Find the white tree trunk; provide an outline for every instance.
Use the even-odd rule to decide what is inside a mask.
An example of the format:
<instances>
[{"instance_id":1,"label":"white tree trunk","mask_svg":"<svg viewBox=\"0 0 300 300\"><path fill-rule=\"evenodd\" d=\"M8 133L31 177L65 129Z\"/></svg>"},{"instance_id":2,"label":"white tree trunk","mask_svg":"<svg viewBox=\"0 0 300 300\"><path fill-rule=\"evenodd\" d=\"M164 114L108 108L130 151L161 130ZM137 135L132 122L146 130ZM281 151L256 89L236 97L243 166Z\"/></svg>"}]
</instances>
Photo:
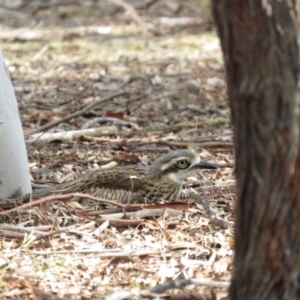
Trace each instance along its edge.
<instances>
[{"instance_id":1,"label":"white tree trunk","mask_svg":"<svg viewBox=\"0 0 300 300\"><path fill-rule=\"evenodd\" d=\"M30 193L31 193L31 186L28 167L28 162L22 127L20 120L16 98L8 71L6 67L1 49L0 50L0 198L12 198Z\"/></svg>"}]
</instances>

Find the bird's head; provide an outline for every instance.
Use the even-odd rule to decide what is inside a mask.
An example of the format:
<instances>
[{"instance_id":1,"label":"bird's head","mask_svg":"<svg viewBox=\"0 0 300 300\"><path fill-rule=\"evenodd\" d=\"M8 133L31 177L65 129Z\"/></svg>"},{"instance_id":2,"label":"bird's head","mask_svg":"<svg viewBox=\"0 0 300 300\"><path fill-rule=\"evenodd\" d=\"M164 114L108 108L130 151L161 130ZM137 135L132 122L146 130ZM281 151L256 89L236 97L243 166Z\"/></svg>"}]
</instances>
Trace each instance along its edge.
<instances>
[{"instance_id":1,"label":"bird's head","mask_svg":"<svg viewBox=\"0 0 300 300\"><path fill-rule=\"evenodd\" d=\"M218 169L218 167L212 164L207 162L201 161L199 155L195 151L189 150L176 150L161 156L155 160L149 168L150 173L158 177L164 176L168 176L171 180L181 185L185 179L193 175L202 169Z\"/></svg>"}]
</instances>

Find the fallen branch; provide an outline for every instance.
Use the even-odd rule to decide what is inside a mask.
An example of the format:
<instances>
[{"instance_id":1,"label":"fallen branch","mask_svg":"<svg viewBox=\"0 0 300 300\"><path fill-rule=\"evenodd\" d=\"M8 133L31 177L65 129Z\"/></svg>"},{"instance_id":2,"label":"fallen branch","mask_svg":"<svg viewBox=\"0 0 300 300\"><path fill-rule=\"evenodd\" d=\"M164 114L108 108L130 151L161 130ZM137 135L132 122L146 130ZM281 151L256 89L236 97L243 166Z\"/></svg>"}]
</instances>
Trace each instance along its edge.
<instances>
[{"instance_id":1,"label":"fallen branch","mask_svg":"<svg viewBox=\"0 0 300 300\"><path fill-rule=\"evenodd\" d=\"M139 15L134 7L122 0L110 0L110 2L111 2L122 7L125 11L127 11L134 21L138 24L139 24L143 31L143 33L145 36L148 32L146 24Z\"/></svg>"},{"instance_id":2,"label":"fallen branch","mask_svg":"<svg viewBox=\"0 0 300 300\"><path fill-rule=\"evenodd\" d=\"M117 228L135 228L145 222L145 220L133 220L113 219L108 221L109 222L109 226ZM105 219L98 219L94 222L96 222L97 226L100 226L108 220Z\"/></svg>"},{"instance_id":3,"label":"fallen branch","mask_svg":"<svg viewBox=\"0 0 300 300\"><path fill-rule=\"evenodd\" d=\"M25 252L28 254L46 255L49 254L77 254L81 253L85 254L96 253L98 257L119 257L142 256L160 254L163 252L167 254L167 252L175 251L185 249L189 249L197 247L190 243L183 243L185 242L167 246L166 247L162 245L160 247L153 249L134 250L130 251L131 250L125 250L121 248L109 249L104 248L102 249L85 249L69 250L47 251L35 251Z\"/></svg>"},{"instance_id":4,"label":"fallen branch","mask_svg":"<svg viewBox=\"0 0 300 300\"><path fill-rule=\"evenodd\" d=\"M65 142L69 142L75 140L73 139L78 139L85 135L96 136L101 136L116 135L118 132L118 128L115 126L107 126L105 127L92 128L88 129L71 131L67 131L52 133L39 133L32 135L32 139L26 141L27 144L36 143L48 143L59 140L60 141Z\"/></svg>"},{"instance_id":5,"label":"fallen branch","mask_svg":"<svg viewBox=\"0 0 300 300\"><path fill-rule=\"evenodd\" d=\"M70 193L72 194L58 195L53 195L37 200L21 205L9 210L3 211L0 212L0 216L7 215L13 212L15 212L23 209L30 208L36 206L40 204L44 204L45 203L59 200L60 201L68 201L72 199L74 197L87 199L98 202L107 204L116 205L116 206L125 208L128 206L120 203L120 202L109 200L104 199L91 196L91 195L79 193ZM13 199L10 199L12 203L13 203Z\"/></svg>"},{"instance_id":6,"label":"fallen branch","mask_svg":"<svg viewBox=\"0 0 300 300\"><path fill-rule=\"evenodd\" d=\"M117 125L121 125L128 126L128 125L137 130L141 129L140 128L137 124L132 122L121 120L116 118L106 117L96 117L98 118L93 118L93 119L86 122L81 128L82 129L87 129L93 125L98 122L112 122Z\"/></svg>"},{"instance_id":7,"label":"fallen branch","mask_svg":"<svg viewBox=\"0 0 300 300\"><path fill-rule=\"evenodd\" d=\"M119 290L107 295L102 298L103 300L128 299L137 299L138 296L140 300L141 299L157 299L157 294L162 294L172 289L178 289L182 290L186 287L191 285L195 285L197 286L201 285L206 286L217 288L228 288L231 282L227 281L216 281L204 278L199 279L188 279L172 280L164 284L160 284L156 286L149 290ZM182 295L178 294L176 295L180 297L175 298L178 299L203 299L207 297L203 297L199 293L196 298L195 297L195 293L193 293L193 296L189 295L188 292Z\"/></svg>"},{"instance_id":8,"label":"fallen branch","mask_svg":"<svg viewBox=\"0 0 300 300\"><path fill-rule=\"evenodd\" d=\"M129 92L122 92L116 93L102 98L96 97L95 100L87 105L82 109L66 116L60 119L47 124L36 129L37 132L44 131L45 131L55 126L64 122L70 121L72 119L80 116L84 114L96 106L112 99L118 97L125 95L129 94L127 93Z\"/></svg>"},{"instance_id":9,"label":"fallen branch","mask_svg":"<svg viewBox=\"0 0 300 300\"><path fill-rule=\"evenodd\" d=\"M216 281L204 278L200 278L202 279L188 279L172 280L164 284L160 284L156 286L149 291L152 293L161 294L171 289L182 289L187 286L192 285L203 285L211 287L220 288L228 288L230 283L229 281Z\"/></svg>"},{"instance_id":10,"label":"fallen branch","mask_svg":"<svg viewBox=\"0 0 300 300\"><path fill-rule=\"evenodd\" d=\"M110 143L123 145L121 144L131 145L132 143L134 147L150 145L155 144L163 145L171 147L188 148L191 144L191 141L173 141L171 142L165 141L160 138L149 137L137 138L122 139L97 138L86 135L81 138L86 141L90 141L95 143L102 144ZM233 142L213 141L204 142L198 141L193 141L192 144L198 148L221 149L229 149L233 148ZM220 163L220 167L230 167L234 165L233 161L226 163Z\"/></svg>"},{"instance_id":11,"label":"fallen branch","mask_svg":"<svg viewBox=\"0 0 300 300\"><path fill-rule=\"evenodd\" d=\"M148 217L157 217L162 215L166 213L170 216L178 216L183 214L183 211L181 211L173 209L164 208L162 209L145 209L134 212L123 212L118 214L102 215L101 216L102 219L106 220L117 219L121 219L127 216L132 218L136 218L140 219Z\"/></svg>"},{"instance_id":12,"label":"fallen branch","mask_svg":"<svg viewBox=\"0 0 300 300\"><path fill-rule=\"evenodd\" d=\"M25 235L44 236L48 235L49 233L50 226L47 226L48 230L47 232L43 231L38 229L38 227L16 227L6 226L0 228L0 236L11 237L20 238L24 238ZM43 229L43 226L40 227Z\"/></svg>"},{"instance_id":13,"label":"fallen branch","mask_svg":"<svg viewBox=\"0 0 300 300\"><path fill-rule=\"evenodd\" d=\"M222 228L227 228L233 226L234 223L232 222L226 221L217 217L216 213L212 210L208 202L202 197L192 188L190 188L189 191L190 197L194 199L200 203L203 207L210 219L211 223L218 226Z\"/></svg>"},{"instance_id":14,"label":"fallen branch","mask_svg":"<svg viewBox=\"0 0 300 300\"><path fill-rule=\"evenodd\" d=\"M161 254L162 249L154 250L147 250L127 251L123 251L119 249L111 249L113 250L105 249L80 249L76 250L69 250L47 251L34 251L26 252L27 254L32 255L41 255L62 254L86 254L97 253L97 257L113 257L111 258L120 257L143 256Z\"/></svg>"},{"instance_id":15,"label":"fallen branch","mask_svg":"<svg viewBox=\"0 0 300 300\"><path fill-rule=\"evenodd\" d=\"M145 220L131 220L117 219L115 220L109 220L109 226L117 228L130 228L134 227L134 228L143 224L146 225ZM178 221L173 221L169 222L165 222L165 227L179 225L180 222ZM104 219L100 219L95 221L98 227L102 225L104 223L108 221ZM72 233L71 230L70 233Z\"/></svg>"},{"instance_id":16,"label":"fallen branch","mask_svg":"<svg viewBox=\"0 0 300 300\"><path fill-rule=\"evenodd\" d=\"M204 142L196 143L198 142L193 142L193 145L197 145L200 148L220 149L219 148L225 149L229 149L233 148L233 143L231 142L213 141L209 142ZM177 147L186 147L192 143L190 142L161 142L170 146Z\"/></svg>"},{"instance_id":17,"label":"fallen branch","mask_svg":"<svg viewBox=\"0 0 300 300\"><path fill-rule=\"evenodd\" d=\"M111 30L109 30L100 26L79 26L81 27L69 28L57 28L29 29L25 28L11 29L1 28L1 41L18 41L22 42L31 41L47 41L55 39L63 40L67 40L71 38L78 37L83 37L94 36L101 37L104 39L123 38L127 38L133 35L132 33L116 34L111 33Z\"/></svg>"}]
</instances>

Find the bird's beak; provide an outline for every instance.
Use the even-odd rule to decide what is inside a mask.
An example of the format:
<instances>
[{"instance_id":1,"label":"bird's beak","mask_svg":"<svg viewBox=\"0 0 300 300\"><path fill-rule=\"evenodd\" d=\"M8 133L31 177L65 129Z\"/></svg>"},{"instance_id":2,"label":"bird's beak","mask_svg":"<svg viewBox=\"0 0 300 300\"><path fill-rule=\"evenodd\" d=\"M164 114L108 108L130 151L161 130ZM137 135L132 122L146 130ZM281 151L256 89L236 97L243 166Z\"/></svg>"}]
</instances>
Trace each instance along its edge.
<instances>
[{"instance_id":1,"label":"bird's beak","mask_svg":"<svg viewBox=\"0 0 300 300\"><path fill-rule=\"evenodd\" d=\"M203 162L205 161L201 162L195 166L198 167L200 169L217 169L219 168L215 165L208 162Z\"/></svg>"}]
</instances>

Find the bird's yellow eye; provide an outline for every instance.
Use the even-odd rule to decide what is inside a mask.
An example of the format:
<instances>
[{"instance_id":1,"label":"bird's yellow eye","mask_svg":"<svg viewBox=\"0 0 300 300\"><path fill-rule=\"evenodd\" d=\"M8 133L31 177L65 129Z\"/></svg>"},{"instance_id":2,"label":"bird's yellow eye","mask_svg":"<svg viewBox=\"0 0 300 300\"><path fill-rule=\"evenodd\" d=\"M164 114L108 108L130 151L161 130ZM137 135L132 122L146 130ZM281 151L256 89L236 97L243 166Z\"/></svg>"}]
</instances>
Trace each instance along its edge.
<instances>
[{"instance_id":1,"label":"bird's yellow eye","mask_svg":"<svg viewBox=\"0 0 300 300\"><path fill-rule=\"evenodd\" d=\"M177 163L176 163L179 168L187 168L188 166L188 164L187 160L183 159L182 160L178 160Z\"/></svg>"}]
</instances>

